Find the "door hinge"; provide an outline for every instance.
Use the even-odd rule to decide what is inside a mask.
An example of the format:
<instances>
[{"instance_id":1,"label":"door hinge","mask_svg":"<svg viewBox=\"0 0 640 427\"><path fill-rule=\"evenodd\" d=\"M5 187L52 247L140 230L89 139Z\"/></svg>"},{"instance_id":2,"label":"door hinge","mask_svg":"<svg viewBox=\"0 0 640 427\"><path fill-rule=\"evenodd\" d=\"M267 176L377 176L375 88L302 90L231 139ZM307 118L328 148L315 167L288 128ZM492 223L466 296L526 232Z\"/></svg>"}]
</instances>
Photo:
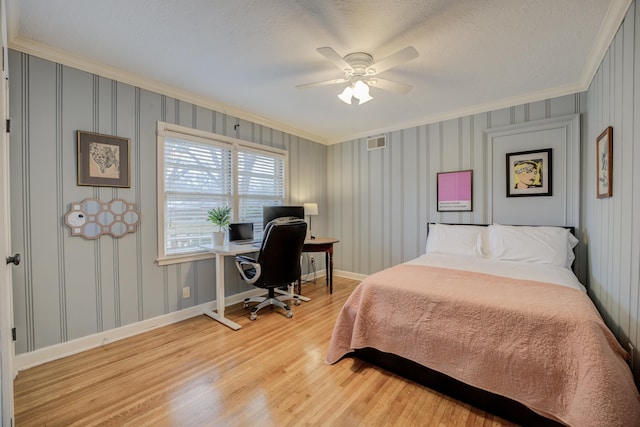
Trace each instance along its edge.
<instances>
[{"instance_id":1,"label":"door hinge","mask_svg":"<svg viewBox=\"0 0 640 427\"><path fill-rule=\"evenodd\" d=\"M15 341L17 340L17 334L16 329L14 326L12 329L12 340Z\"/></svg>"},{"instance_id":2,"label":"door hinge","mask_svg":"<svg viewBox=\"0 0 640 427\"><path fill-rule=\"evenodd\" d=\"M10 133L10 119L6 119L6 133Z\"/></svg>"}]
</instances>

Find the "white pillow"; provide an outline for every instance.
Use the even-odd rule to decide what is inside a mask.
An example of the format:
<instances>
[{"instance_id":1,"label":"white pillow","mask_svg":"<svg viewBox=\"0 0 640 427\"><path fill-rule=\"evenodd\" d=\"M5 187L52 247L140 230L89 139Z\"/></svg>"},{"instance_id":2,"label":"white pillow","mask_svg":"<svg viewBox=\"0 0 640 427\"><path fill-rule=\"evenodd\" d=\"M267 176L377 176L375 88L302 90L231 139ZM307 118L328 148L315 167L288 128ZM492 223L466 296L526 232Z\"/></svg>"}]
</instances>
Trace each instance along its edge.
<instances>
[{"instance_id":1,"label":"white pillow","mask_svg":"<svg viewBox=\"0 0 640 427\"><path fill-rule=\"evenodd\" d=\"M489 242L488 257L501 260L520 261L555 265L563 267L570 268L574 258L573 249L579 241L566 228L560 227L538 226L507 226L495 224L489 227Z\"/></svg>"},{"instance_id":2,"label":"white pillow","mask_svg":"<svg viewBox=\"0 0 640 427\"><path fill-rule=\"evenodd\" d=\"M434 224L429 224L429 231L427 239L426 254L436 254L459 255L479 257L483 256L481 248L481 235L488 228L484 226L462 225Z\"/></svg>"}]
</instances>

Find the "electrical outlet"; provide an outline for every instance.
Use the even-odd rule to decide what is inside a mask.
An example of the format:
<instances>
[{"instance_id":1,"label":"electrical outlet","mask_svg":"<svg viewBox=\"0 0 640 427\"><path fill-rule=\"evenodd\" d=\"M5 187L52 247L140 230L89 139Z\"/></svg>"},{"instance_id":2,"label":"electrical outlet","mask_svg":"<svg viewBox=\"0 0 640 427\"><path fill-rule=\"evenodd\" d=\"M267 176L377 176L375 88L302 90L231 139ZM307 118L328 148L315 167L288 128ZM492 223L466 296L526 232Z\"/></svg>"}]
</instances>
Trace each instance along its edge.
<instances>
[{"instance_id":1,"label":"electrical outlet","mask_svg":"<svg viewBox=\"0 0 640 427\"><path fill-rule=\"evenodd\" d=\"M187 286L182 288L182 294L184 299L186 299L190 298L190 287Z\"/></svg>"},{"instance_id":2,"label":"electrical outlet","mask_svg":"<svg viewBox=\"0 0 640 427\"><path fill-rule=\"evenodd\" d=\"M631 342L628 342L627 344L629 355L629 364L632 370L633 370L634 366L635 350L635 349Z\"/></svg>"}]
</instances>

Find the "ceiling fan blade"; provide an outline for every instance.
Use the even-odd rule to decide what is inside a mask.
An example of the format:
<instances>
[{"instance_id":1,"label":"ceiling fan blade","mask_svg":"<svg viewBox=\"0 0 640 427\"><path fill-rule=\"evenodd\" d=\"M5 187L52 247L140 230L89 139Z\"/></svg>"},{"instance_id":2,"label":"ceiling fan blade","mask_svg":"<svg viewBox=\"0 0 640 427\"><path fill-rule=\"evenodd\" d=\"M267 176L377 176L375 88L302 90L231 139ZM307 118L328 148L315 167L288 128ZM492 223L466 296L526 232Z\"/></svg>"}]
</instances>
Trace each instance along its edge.
<instances>
[{"instance_id":1,"label":"ceiling fan blade","mask_svg":"<svg viewBox=\"0 0 640 427\"><path fill-rule=\"evenodd\" d=\"M367 83L372 87L394 92L404 94L408 93L413 87L410 85L376 77L375 78L367 79Z\"/></svg>"},{"instance_id":2,"label":"ceiling fan blade","mask_svg":"<svg viewBox=\"0 0 640 427\"><path fill-rule=\"evenodd\" d=\"M383 72L400 64L406 62L419 56L418 52L411 45L373 64L367 68L367 73L372 75Z\"/></svg>"},{"instance_id":3,"label":"ceiling fan blade","mask_svg":"<svg viewBox=\"0 0 640 427\"><path fill-rule=\"evenodd\" d=\"M330 47L321 47L316 49L318 52L335 65L342 71L345 72L351 69L350 64L343 59L337 52Z\"/></svg>"},{"instance_id":4,"label":"ceiling fan blade","mask_svg":"<svg viewBox=\"0 0 640 427\"><path fill-rule=\"evenodd\" d=\"M312 87L329 85L349 82L349 80L342 78L338 79L336 79L321 81L303 84L297 85L296 88L301 89Z\"/></svg>"}]
</instances>

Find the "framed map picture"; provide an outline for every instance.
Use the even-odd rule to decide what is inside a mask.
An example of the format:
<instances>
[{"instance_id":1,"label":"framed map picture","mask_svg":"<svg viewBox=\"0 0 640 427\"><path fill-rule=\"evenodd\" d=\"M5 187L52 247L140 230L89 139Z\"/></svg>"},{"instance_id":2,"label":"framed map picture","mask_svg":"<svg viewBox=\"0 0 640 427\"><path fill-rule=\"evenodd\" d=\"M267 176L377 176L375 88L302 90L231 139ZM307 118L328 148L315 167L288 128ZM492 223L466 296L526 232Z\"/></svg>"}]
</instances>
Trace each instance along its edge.
<instances>
[{"instance_id":1,"label":"framed map picture","mask_svg":"<svg viewBox=\"0 0 640 427\"><path fill-rule=\"evenodd\" d=\"M78 185L85 186L91 186L130 187L130 142L128 138L124 138L81 131L77 131L77 173Z\"/></svg>"}]
</instances>

